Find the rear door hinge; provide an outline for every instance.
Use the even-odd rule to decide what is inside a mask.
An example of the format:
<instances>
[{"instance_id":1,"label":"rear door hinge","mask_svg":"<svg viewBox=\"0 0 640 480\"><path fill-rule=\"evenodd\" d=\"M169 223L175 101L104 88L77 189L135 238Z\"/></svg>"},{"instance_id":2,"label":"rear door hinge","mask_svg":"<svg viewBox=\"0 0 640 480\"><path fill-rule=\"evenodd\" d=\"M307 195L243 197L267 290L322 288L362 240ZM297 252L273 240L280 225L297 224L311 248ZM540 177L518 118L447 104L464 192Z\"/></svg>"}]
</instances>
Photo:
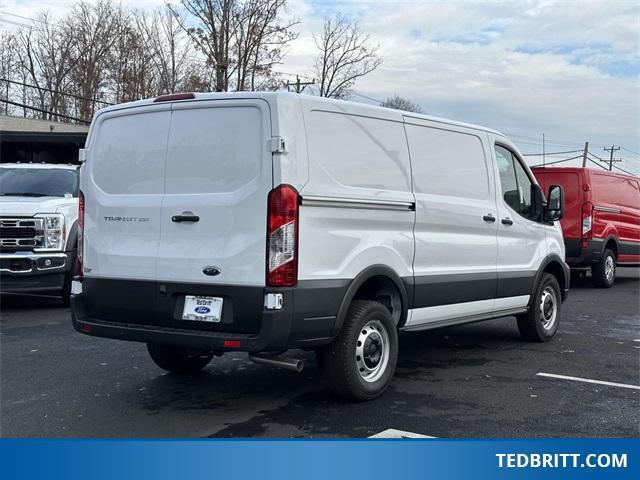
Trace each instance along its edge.
<instances>
[{"instance_id":1,"label":"rear door hinge","mask_svg":"<svg viewBox=\"0 0 640 480\"><path fill-rule=\"evenodd\" d=\"M287 152L286 151L286 145L285 140L283 137L275 136L277 137L272 137L270 143L270 149L272 153L278 153L278 154Z\"/></svg>"}]
</instances>

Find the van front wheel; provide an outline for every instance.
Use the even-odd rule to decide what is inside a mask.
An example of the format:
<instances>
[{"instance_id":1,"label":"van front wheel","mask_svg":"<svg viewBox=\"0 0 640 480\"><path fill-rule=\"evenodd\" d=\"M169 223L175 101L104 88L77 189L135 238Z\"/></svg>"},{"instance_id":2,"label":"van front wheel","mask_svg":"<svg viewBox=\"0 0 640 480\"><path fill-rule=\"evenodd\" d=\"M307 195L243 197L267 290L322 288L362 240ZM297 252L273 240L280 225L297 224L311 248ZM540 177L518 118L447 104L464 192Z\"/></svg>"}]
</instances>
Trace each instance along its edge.
<instances>
[{"instance_id":1,"label":"van front wheel","mask_svg":"<svg viewBox=\"0 0 640 480\"><path fill-rule=\"evenodd\" d=\"M378 397L386 390L395 372L398 350L398 339L396 327L388 309L378 302L372 301L357 300L352 302L341 331L332 343L325 348L320 358L325 376L333 391L343 397L360 400L369 400Z\"/></svg>"},{"instance_id":2,"label":"van front wheel","mask_svg":"<svg viewBox=\"0 0 640 480\"><path fill-rule=\"evenodd\" d=\"M518 328L523 338L535 342L547 342L554 336L558 328L561 314L561 299L560 288L557 279L552 274L544 273L534 295L529 311L525 314L518 316L517 321Z\"/></svg>"},{"instance_id":3,"label":"van front wheel","mask_svg":"<svg viewBox=\"0 0 640 480\"><path fill-rule=\"evenodd\" d=\"M213 354L209 352L173 347L157 344L147 344L148 351L153 361L161 368L172 373L183 374L195 373L203 368L209 363L213 356Z\"/></svg>"}]
</instances>

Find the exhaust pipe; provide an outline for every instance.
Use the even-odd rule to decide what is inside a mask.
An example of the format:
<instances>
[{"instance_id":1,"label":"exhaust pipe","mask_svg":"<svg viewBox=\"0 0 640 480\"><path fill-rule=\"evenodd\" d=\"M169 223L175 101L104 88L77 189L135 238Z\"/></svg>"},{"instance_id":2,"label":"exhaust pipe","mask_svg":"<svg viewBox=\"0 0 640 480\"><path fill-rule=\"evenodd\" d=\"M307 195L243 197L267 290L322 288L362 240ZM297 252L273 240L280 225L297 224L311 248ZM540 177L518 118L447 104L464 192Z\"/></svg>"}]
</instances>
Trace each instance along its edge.
<instances>
[{"instance_id":1,"label":"exhaust pipe","mask_svg":"<svg viewBox=\"0 0 640 480\"><path fill-rule=\"evenodd\" d=\"M300 359L296 359L263 354L257 354L253 355L249 355L249 359L253 362L263 364L279 367L298 372L299 373L303 371L304 365L304 361Z\"/></svg>"}]
</instances>

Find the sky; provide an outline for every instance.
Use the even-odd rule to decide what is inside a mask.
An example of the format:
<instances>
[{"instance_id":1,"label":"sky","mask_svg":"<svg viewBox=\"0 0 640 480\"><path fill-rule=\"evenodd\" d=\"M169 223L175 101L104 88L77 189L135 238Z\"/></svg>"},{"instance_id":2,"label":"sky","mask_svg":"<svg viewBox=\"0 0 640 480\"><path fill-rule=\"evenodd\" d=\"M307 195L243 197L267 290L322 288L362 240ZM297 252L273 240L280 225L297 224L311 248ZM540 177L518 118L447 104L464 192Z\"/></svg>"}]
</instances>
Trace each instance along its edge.
<instances>
[{"instance_id":1,"label":"sky","mask_svg":"<svg viewBox=\"0 0 640 480\"><path fill-rule=\"evenodd\" d=\"M504 2L369 0L289 0L286 15L298 17L300 36L292 43L279 71L313 78L312 65L316 50L312 37L321 31L323 17L339 12L356 21L378 46L383 62L380 68L357 82L352 100L372 103L397 93L420 104L427 114L483 125L508 134L524 154L542 153L542 136L544 132L546 152L580 150L588 140L591 154L604 159L610 155L603 148L612 145L623 147L613 156L623 160L615 165L640 175L640 2L628 0L586 1L525 0ZM6 12L32 17L40 10L48 8L56 15L64 12L74 0L0 0L0 28L11 29ZM123 4L139 8L151 8L163 4L162 0L122 0ZM547 155L547 162L566 158L575 154ZM531 164L543 162L540 156L527 156Z\"/></svg>"}]
</instances>

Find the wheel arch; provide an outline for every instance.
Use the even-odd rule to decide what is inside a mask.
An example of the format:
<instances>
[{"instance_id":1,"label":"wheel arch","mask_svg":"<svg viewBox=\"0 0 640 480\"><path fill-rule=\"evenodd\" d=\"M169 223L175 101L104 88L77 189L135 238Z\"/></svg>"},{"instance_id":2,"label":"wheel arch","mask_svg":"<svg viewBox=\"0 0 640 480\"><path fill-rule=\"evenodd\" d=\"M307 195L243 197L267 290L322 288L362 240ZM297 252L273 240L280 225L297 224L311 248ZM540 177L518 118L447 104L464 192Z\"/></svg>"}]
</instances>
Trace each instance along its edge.
<instances>
[{"instance_id":1,"label":"wheel arch","mask_svg":"<svg viewBox=\"0 0 640 480\"><path fill-rule=\"evenodd\" d=\"M334 327L333 337L341 330L351 303L354 299L364 299L377 300L373 295L375 292L390 293L396 293L401 304L400 309L391 313L397 326L403 325L406 321L409 306L410 292L412 285L406 285L400 276L391 268L385 265L372 265L361 272L352 280L341 302ZM392 306L395 299L391 298Z\"/></svg>"},{"instance_id":2,"label":"wheel arch","mask_svg":"<svg viewBox=\"0 0 640 480\"><path fill-rule=\"evenodd\" d=\"M607 237L603 243L602 251L600 253L601 258L607 248L613 249L616 259L615 257L616 261L618 256L619 250L619 243L618 239L615 235L611 234L607 236Z\"/></svg>"},{"instance_id":3,"label":"wheel arch","mask_svg":"<svg viewBox=\"0 0 640 480\"><path fill-rule=\"evenodd\" d=\"M534 280L530 297L529 306L530 308L534 301L535 294L542 277L545 273L549 273L555 276L560 287L562 301L564 301L567 297L570 284L570 272L568 267L562 258L556 254L552 254L547 256L540 266Z\"/></svg>"}]
</instances>

